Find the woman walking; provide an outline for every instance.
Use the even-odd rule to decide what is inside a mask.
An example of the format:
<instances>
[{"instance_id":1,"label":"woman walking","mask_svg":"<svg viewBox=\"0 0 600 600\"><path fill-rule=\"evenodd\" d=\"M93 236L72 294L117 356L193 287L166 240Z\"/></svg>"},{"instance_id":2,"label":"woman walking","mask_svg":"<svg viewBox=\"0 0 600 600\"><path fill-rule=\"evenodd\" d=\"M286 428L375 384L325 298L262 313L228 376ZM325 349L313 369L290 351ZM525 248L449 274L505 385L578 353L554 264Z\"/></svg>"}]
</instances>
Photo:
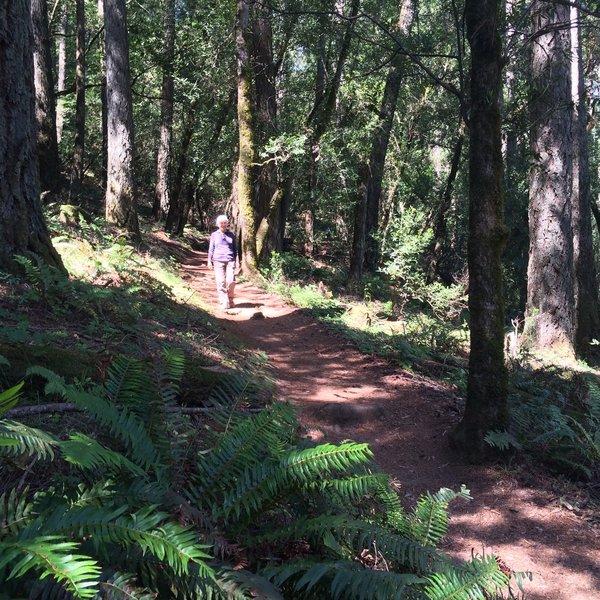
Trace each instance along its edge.
<instances>
[{"instance_id":1,"label":"woman walking","mask_svg":"<svg viewBox=\"0 0 600 600\"><path fill-rule=\"evenodd\" d=\"M221 308L228 309L233 307L235 282L235 270L239 264L236 239L234 234L228 230L229 221L227 215L219 215L216 220L217 230L211 234L209 246L207 267L214 270L218 297Z\"/></svg>"}]
</instances>

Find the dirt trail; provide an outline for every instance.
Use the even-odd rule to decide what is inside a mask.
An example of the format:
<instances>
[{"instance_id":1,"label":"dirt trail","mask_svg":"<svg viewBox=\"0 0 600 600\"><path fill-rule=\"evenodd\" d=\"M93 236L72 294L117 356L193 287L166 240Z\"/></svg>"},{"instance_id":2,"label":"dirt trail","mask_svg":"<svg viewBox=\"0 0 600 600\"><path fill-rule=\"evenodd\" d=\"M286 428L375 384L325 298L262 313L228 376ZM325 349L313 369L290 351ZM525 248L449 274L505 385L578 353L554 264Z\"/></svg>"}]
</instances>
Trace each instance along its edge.
<instances>
[{"instance_id":1,"label":"dirt trail","mask_svg":"<svg viewBox=\"0 0 600 600\"><path fill-rule=\"evenodd\" d=\"M400 484L403 496L410 502L426 490L435 491L444 486L456 489L465 483L474 498L471 502L452 505L450 532L443 548L452 555L468 558L472 552L492 551L514 570L532 572L534 581L527 583L525 599L534 600L600 600L600 533L597 526L567 509L546 482L524 486L508 471L465 464L448 448L447 433L458 420L457 400L449 390L433 382L421 379L381 360L359 353L354 346L280 299L248 284L237 285L235 308L227 311L218 309L212 272L205 268L206 254L194 251L186 257L184 267L190 284L208 305L212 306L225 331L234 331L249 347L264 351L274 369L281 394L300 408L302 422L314 438L335 441L347 439L369 443L381 468L395 477Z\"/></svg>"}]
</instances>

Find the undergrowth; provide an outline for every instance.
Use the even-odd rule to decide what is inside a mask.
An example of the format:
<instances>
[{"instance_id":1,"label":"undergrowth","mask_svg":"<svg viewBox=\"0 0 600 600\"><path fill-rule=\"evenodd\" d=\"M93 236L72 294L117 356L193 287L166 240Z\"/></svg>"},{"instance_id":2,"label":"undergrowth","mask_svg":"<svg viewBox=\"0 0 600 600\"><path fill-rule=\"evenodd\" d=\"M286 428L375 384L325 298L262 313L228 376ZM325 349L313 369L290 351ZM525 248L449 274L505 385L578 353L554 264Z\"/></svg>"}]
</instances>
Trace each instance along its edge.
<instances>
[{"instance_id":1,"label":"undergrowth","mask_svg":"<svg viewBox=\"0 0 600 600\"><path fill-rule=\"evenodd\" d=\"M85 415L88 430L55 433L17 421L0 418L0 460L6 477L0 500L0 577L2 597L57 598L246 598L257 597L306 599L487 598L506 587L509 581L492 555L477 556L463 564L455 564L436 548L446 533L448 504L458 498L469 499L469 491L444 489L422 497L411 511L405 510L388 476L375 471L367 445L351 442L315 445L298 437L298 424L291 406L278 402L254 414L240 410L255 384L243 374L232 376L212 390L202 421L194 423L180 411L176 401L185 363L181 351L165 350L151 362L121 357L110 366L104 384L88 389L73 385L46 368L32 367L27 376L44 378L47 397L65 400ZM0 394L0 417L15 405L23 388L22 383ZM50 483L39 474L51 468L55 472Z\"/></svg>"}]
</instances>

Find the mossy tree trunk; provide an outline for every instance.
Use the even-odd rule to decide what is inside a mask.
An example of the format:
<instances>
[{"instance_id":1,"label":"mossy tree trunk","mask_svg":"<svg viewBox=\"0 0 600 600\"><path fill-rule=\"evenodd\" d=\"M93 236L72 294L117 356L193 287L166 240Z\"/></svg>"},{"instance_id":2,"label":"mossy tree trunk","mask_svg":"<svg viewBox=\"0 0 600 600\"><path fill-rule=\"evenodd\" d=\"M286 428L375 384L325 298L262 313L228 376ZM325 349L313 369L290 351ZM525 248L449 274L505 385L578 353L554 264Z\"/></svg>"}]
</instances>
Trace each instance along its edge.
<instances>
[{"instance_id":1,"label":"mossy tree trunk","mask_svg":"<svg viewBox=\"0 0 600 600\"><path fill-rule=\"evenodd\" d=\"M137 212L137 193L134 172L134 141L131 86L129 62L129 49L126 5L125 0L105 0L104 8L106 62L108 129L108 152L106 202L106 222L125 228L135 236L139 235L139 228Z\"/></svg>"},{"instance_id":2,"label":"mossy tree trunk","mask_svg":"<svg viewBox=\"0 0 600 600\"><path fill-rule=\"evenodd\" d=\"M39 175L36 140L35 100L33 60L33 38L29 9L31 4L26 0L9 0L0 10L0 128L0 269L12 272L18 271L14 256L33 252L42 257L47 263L64 271L61 259L53 247L41 212Z\"/></svg>"},{"instance_id":3,"label":"mossy tree trunk","mask_svg":"<svg viewBox=\"0 0 600 600\"><path fill-rule=\"evenodd\" d=\"M499 104L502 81L501 39L499 33L502 4L501 0L466 0L465 11L468 40L471 50L469 181L469 240L468 249L470 336L471 340L466 408L462 420L452 434L452 441L476 460L483 458L489 451L483 437L490 429L504 429L507 417L507 372L504 362L504 306L501 256L506 242L507 230L503 221L503 164L501 150L501 122Z\"/></svg>"},{"instance_id":4,"label":"mossy tree trunk","mask_svg":"<svg viewBox=\"0 0 600 600\"><path fill-rule=\"evenodd\" d=\"M241 235L242 267L244 273L250 276L256 275L258 267L256 240L256 226L253 199L253 166L256 154L255 141L253 128L252 75L252 66L250 61L249 28L250 0L237 0L237 11L235 32L236 42L237 72L237 109L239 142L237 170L237 201L239 209Z\"/></svg>"},{"instance_id":5,"label":"mossy tree trunk","mask_svg":"<svg viewBox=\"0 0 600 600\"><path fill-rule=\"evenodd\" d=\"M40 181L42 190L53 190L59 187L61 176L57 137L55 100L48 20L47 0L31 0L31 13L34 47L33 53L34 59L34 75L36 99L37 142L40 172Z\"/></svg>"}]
</instances>

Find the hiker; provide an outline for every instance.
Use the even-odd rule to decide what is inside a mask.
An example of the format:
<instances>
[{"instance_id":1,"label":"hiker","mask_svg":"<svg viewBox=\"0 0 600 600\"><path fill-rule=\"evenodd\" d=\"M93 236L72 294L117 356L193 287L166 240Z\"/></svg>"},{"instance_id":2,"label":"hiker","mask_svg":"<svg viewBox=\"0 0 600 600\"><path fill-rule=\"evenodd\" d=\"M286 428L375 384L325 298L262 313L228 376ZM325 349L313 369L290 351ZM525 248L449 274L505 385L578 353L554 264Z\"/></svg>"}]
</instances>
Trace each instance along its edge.
<instances>
[{"instance_id":1,"label":"hiker","mask_svg":"<svg viewBox=\"0 0 600 600\"><path fill-rule=\"evenodd\" d=\"M234 304L235 272L239 265L239 260L235 235L228 230L229 221L227 215L219 215L216 220L217 231L211 233L208 254L208 260L207 265L209 269L214 269L218 297L221 308L226 309L232 308Z\"/></svg>"}]
</instances>

